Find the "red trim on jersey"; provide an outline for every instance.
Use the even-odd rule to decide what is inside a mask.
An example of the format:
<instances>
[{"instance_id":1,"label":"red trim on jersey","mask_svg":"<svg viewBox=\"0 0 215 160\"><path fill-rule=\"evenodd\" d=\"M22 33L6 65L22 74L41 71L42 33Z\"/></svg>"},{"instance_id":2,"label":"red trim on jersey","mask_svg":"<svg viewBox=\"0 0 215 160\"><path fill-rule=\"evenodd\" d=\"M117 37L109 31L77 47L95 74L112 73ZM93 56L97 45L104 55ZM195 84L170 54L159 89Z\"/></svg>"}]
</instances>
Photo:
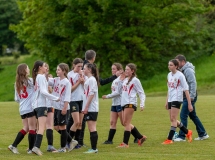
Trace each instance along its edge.
<instances>
[{"instance_id":1,"label":"red trim on jersey","mask_svg":"<svg viewBox=\"0 0 215 160\"><path fill-rule=\"evenodd\" d=\"M74 83L71 77L70 80L73 87Z\"/></svg>"},{"instance_id":2,"label":"red trim on jersey","mask_svg":"<svg viewBox=\"0 0 215 160\"><path fill-rule=\"evenodd\" d=\"M180 83L180 81L179 78L176 86L176 90L179 85Z\"/></svg>"},{"instance_id":3,"label":"red trim on jersey","mask_svg":"<svg viewBox=\"0 0 215 160\"><path fill-rule=\"evenodd\" d=\"M61 96L65 89L65 85L61 91L60 96Z\"/></svg>"},{"instance_id":4,"label":"red trim on jersey","mask_svg":"<svg viewBox=\"0 0 215 160\"><path fill-rule=\"evenodd\" d=\"M86 97L88 97L89 91L89 85L87 89Z\"/></svg>"},{"instance_id":5,"label":"red trim on jersey","mask_svg":"<svg viewBox=\"0 0 215 160\"><path fill-rule=\"evenodd\" d=\"M132 84L129 89L128 94L130 94L130 92L134 86L134 84Z\"/></svg>"}]
</instances>

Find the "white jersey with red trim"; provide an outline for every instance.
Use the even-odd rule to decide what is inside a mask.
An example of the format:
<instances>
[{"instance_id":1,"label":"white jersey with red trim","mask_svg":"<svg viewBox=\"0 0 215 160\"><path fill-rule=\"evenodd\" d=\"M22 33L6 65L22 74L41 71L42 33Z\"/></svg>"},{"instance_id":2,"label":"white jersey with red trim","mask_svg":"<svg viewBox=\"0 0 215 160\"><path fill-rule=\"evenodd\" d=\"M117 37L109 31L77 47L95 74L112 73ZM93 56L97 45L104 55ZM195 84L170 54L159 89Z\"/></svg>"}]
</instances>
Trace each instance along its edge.
<instances>
[{"instance_id":1,"label":"white jersey with red trim","mask_svg":"<svg viewBox=\"0 0 215 160\"><path fill-rule=\"evenodd\" d=\"M119 77L113 81L111 87L111 89L112 93L107 95L106 98L112 98L112 106L116 106L121 105L121 99L122 85L123 81L120 80L120 77Z\"/></svg>"},{"instance_id":2,"label":"white jersey with red trim","mask_svg":"<svg viewBox=\"0 0 215 160\"><path fill-rule=\"evenodd\" d=\"M123 82L121 98L121 106L125 106L127 104L132 104L136 106L137 106L137 94L139 95L140 101L140 107L144 107L145 105L145 94L142 86L138 78L134 77L133 77L131 81L130 81L128 85L127 86L128 80L128 78L126 78Z\"/></svg>"},{"instance_id":3,"label":"white jersey with red trim","mask_svg":"<svg viewBox=\"0 0 215 160\"><path fill-rule=\"evenodd\" d=\"M16 83L15 86L15 101L19 103L19 109L20 115L23 115L28 113L33 112L32 102L32 98L34 94L33 78L29 78L28 82L28 86L23 86L23 89L19 92L21 93L18 93L16 87Z\"/></svg>"},{"instance_id":4,"label":"white jersey with red trim","mask_svg":"<svg viewBox=\"0 0 215 160\"><path fill-rule=\"evenodd\" d=\"M73 92L72 90L70 101L81 101L83 100L84 88L82 84L79 84L75 90ZM80 74L75 72L73 70L69 72L67 76L71 84L71 87L75 85L78 81L80 77ZM86 79L87 79L86 75L85 78Z\"/></svg>"},{"instance_id":5,"label":"white jersey with red trim","mask_svg":"<svg viewBox=\"0 0 215 160\"><path fill-rule=\"evenodd\" d=\"M183 101L183 91L188 90L189 90L189 88L184 75L179 71L177 71L174 75L171 71L168 75L167 78L168 94L168 102L178 101L181 102Z\"/></svg>"},{"instance_id":6,"label":"white jersey with red trim","mask_svg":"<svg viewBox=\"0 0 215 160\"><path fill-rule=\"evenodd\" d=\"M95 78L95 77L92 76L90 77L85 81L84 86L84 92L83 101L83 105L82 112L85 109L88 98L88 96L93 95L94 95L94 96L89 106L88 111L89 112L98 112L99 110L98 91L98 87L97 82Z\"/></svg>"},{"instance_id":7,"label":"white jersey with red trim","mask_svg":"<svg viewBox=\"0 0 215 160\"><path fill-rule=\"evenodd\" d=\"M49 78L49 82L48 84L53 87L53 92L51 93L55 96L60 97L60 101L59 102L53 101L53 106L55 109L62 110L64 106L64 102L70 102L71 90L71 85L68 79L66 78L65 78L61 80L60 77L56 77L54 78ZM67 109L68 111L70 108L69 103Z\"/></svg>"},{"instance_id":8,"label":"white jersey with red trim","mask_svg":"<svg viewBox=\"0 0 215 160\"><path fill-rule=\"evenodd\" d=\"M57 97L53 95L48 93L48 83L45 76L46 75L38 74L36 78L35 85L34 87L35 91L33 98L33 102L32 104L34 109L40 107L47 107L48 105L47 99L52 100L58 100L58 97Z\"/></svg>"}]
</instances>

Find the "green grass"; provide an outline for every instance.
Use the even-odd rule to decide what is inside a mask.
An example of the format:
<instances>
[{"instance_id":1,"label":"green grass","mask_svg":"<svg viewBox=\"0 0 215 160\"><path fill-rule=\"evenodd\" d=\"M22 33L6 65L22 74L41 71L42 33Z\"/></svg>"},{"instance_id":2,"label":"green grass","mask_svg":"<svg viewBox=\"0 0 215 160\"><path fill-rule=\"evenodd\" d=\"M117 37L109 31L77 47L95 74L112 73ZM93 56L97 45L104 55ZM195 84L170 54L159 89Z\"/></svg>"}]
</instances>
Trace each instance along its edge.
<instances>
[{"instance_id":1,"label":"green grass","mask_svg":"<svg viewBox=\"0 0 215 160\"><path fill-rule=\"evenodd\" d=\"M118 160L125 159L159 159L164 160L168 159L181 160L193 160L214 159L215 155L214 149L215 145L214 140L215 136L214 123L215 119L214 112L214 96L209 95L205 96L200 95L196 105L198 115L207 131L210 136L209 140L201 141L193 141L192 143L184 142L180 142L169 145L160 145L165 139L169 131L170 125L168 112L164 109L165 97L148 97L146 100L146 109L142 112L138 109L135 113L132 122L138 129L142 133L148 137L147 141L140 147L133 143L133 139L132 135L129 142L130 148L116 148L116 146L122 142L123 130L124 130L120 123L117 124L117 131L114 138L114 145L105 145L101 144L107 139L109 128L109 113L111 102L110 100L100 100L100 108L97 127L99 138L97 147L100 153L88 155L81 153L87 150L87 148L83 148L67 153L49 153L45 152L47 144L46 137L44 136L41 149L44 153L43 157L38 157L35 155L27 155L26 150L28 147L27 137L20 143L18 147L20 155L15 155L7 150L7 146L12 143L17 133L22 127L18 109L18 105L14 102L0 102L1 110L1 117L0 122L1 126L0 135L0 159L18 159L22 160L27 159L60 159L58 160L67 159L72 159L81 160L85 159L90 160L105 160L114 159ZM57 149L60 147L59 135L54 131L54 145ZM89 134L87 127L86 128L84 143L90 147ZM189 124L188 128L193 130L193 137L197 137L197 132L195 131L195 127L189 119Z\"/></svg>"}]
</instances>

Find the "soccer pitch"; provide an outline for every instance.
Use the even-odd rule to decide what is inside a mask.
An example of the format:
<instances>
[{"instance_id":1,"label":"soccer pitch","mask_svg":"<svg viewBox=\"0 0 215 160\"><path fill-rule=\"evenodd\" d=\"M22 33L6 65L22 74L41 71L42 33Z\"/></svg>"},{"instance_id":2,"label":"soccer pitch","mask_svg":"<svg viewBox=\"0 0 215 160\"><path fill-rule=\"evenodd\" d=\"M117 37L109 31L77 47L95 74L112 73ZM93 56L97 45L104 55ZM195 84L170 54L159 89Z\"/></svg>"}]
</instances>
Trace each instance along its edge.
<instances>
[{"instance_id":1,"label":"soccer pitch","mask_svg":"<svg viewBox=\"0 0 215 160\"><path fill-rule=\"evenodd\" d=\"M88 146L80 149L76 149L70 152L64 153L50 153L46 152L47 142L46 136L44 134L41 150L44 154L43 156L39 157L33 154L27 154L26 150L28 147L27 135L18 146L19 155L14 154L7 149L8 145L12 144L18 132L22 127L21 119L18 110L18 104L14 102L0 102L1 113L0 124L1 127L0 132L0 159L18 159L22 160L29 159L57 159L62 160L70 159L81 160L85 159L90 160L112 159L116 160L125 159L159 159L163 160L167 159L182 160L187 160L191 159L195 160L206 159L215 159L215 153L214 151L215 145L214 141L215 129L214 125L215 119L214 113L215 95L205 96L199 95L196 105L197 114L202 122L206 130L210 137L209 139L202 141L193 141L192 143L184 142L176 142L170 145L162 145L161 143L165 140L170 128L170 124L168 111L164 108L166 97L146 97L146 107L144 111L140 112L139 106L133 117L132 124L136 126L141 133L147 136L147 139L141 147L134 143L133 142L133 135L130 136L129 144L129 148L115 148L123 141L123 132L124 130L119 121L118 121L116 134L113 140L114 144L110 145L101 144L107 139L109 130L110 112L111 100L104 100L100 99L99 107L100 107L97 125L98 137L98 143L97 147L99 151L97 154L84 154L83 152L87 150L90 147L89 132L86 126L85 135L84 143ZM60 148L60 135L54 131L54 145L56 148ZM195 127L192 121L189 118L188 123L188 128L193 130L193 138L198 137Z\"/></svg>"}]
</instances>

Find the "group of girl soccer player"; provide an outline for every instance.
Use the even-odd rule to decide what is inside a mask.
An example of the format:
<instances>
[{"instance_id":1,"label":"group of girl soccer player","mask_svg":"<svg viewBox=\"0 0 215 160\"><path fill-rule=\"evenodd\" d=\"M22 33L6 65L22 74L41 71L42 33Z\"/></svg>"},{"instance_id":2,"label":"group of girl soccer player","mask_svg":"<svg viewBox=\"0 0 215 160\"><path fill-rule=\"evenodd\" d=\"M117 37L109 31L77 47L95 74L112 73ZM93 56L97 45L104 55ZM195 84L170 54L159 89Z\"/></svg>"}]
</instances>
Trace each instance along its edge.
<instances>
[{"instance_id":1,"label":"group of girl soccer player","mask_svg":"<svg viewBox=\"0 0 215 160\"><path fill-rule=\"evenodd\" d=\"M23 127L18 133L13 143L7 148L14 153L18 154L17 146L28 132L29 145L27 153L34 153L37 155L44 155L40 149L45 129L48 143L47 151L52 152L64 152L73 150L78 145L79 137L82 127L83 117L86 120L90 134L91 149L83 153L98 153L97 147L98 135L96 125L99 109L99 104L98 89L100 80L97 68L93 61L85 64L81 58L74 58L71 72L68 65L64 63L58 64L56 71L57 77L52 77L49 73L49 68L48 64L42 61L36 61L32 70L32 78L29 78L30 70L27 64L22 64L18 65L16 73L15 92L15 99L19 104L19 110L23 123ZM119 117L121 123L124 127L124 134L122 143L116 148L128 148L129 137L131 133L138 141L140 147L147 138L147 137L139 132L137 128L131 123L134 111L137 111L137 93L140 99L140 108L143 112L145 105L145 94L142 85L136 75L136 65L132 63L127 64L124 71L121 63L113 63L112 68L112 74L120 73L118 77L112 82L111 89L111 93L101 97L104 99L112 98L110 129L108 138L103 144L113 144L113 140L116 130L116 124ZM189 110L192 111L187 84L183 74L177 70L178 66L177 60L171 60L168 65L170 72L168 75L168 90L166 108L169 110L171 125L170 131L167 139L161 144L171 144L176 128L179 127L187 136L190 143L192 140L192 131L187 129L176 119L179 112L184 90L189 103ZM53 145L53 127L60 135L60 149L55 149ZM68 122L72 118L74 123L70 126L67 126Z\"/></svg>"}]
</instances>

